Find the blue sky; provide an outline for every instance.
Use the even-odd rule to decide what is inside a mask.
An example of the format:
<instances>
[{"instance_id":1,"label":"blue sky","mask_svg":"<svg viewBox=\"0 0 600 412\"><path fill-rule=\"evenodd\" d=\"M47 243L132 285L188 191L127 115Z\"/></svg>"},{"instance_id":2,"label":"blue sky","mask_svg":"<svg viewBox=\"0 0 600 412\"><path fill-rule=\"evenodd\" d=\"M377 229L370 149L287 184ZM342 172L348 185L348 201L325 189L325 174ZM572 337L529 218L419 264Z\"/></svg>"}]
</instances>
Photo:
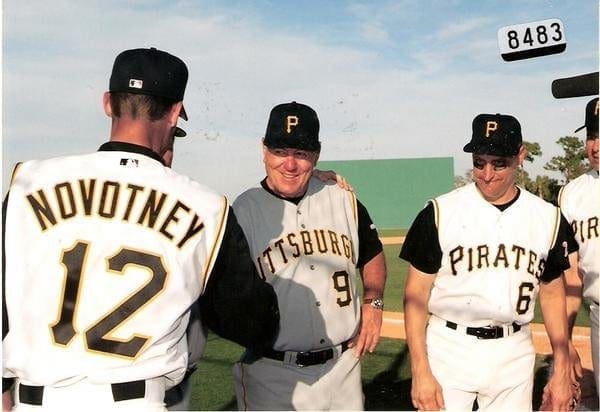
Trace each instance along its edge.
<instances>
[{"instance_id":1,"label":"blue sky","mask_svg":"<svg viewBox=\"0 0 600 412\"><path fill-rule=\"evenodd\" d=\"M554 142L582 124L587 97L555 100L549 91L552 80L598 70L598 2L593 0L449 1L434 0L366 1L158 1L74 0L32 1L4 0L3 5L3 184L16 161L92 151L108 138L109 122L101 108L101 94L106 90L113 59L123 49L154 46L180 56L189 65L190 77L184 101L190 120L181 124L190 136L177 142L174 168L234 198L243 189L256 183L264 175L259 148L271 107L293 99L313 106L321 120L322 159L329 160L452 156L455 160L455 174L464 174L471 160L461 149L470 136L472 118L480 112L513 113L522 123L525 140L540 142L544 156L529 168L531 174L545 173L540 166L559 150ZM563 54L507 63L501 60L496 33L500 27L559 17L565 25L567 49Z\"/></svg>"}]
</instances>

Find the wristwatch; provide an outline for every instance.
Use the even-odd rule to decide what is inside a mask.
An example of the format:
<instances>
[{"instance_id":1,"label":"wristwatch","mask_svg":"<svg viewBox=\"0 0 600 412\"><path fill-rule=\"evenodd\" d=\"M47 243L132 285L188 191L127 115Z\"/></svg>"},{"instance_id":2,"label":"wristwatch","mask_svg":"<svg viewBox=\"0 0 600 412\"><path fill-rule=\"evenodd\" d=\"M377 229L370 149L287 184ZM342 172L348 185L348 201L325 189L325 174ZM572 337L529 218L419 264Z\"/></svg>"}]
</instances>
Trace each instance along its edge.
<instances>
[{"instance_id":1,"label":"wristwatch","mask_svg":"<svg viewBox=\"0 0 600 412\"><path fill-rule=\"evenodd\" d=\"M378 297L376 298L364 299L363 302L365 304L369 304L376 309L383 310L384 306L383 298L382 297Z\"/></svg>"}]
</instances>

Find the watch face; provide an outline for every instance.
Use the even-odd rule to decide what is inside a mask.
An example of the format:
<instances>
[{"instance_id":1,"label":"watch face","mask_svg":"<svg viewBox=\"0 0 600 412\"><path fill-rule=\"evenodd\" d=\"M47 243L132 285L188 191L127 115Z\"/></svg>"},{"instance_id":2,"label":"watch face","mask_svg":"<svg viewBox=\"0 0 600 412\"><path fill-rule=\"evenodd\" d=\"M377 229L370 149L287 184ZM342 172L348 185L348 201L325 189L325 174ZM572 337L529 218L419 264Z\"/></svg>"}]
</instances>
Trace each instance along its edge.
<instances>
[{"instance_id":1,"label":"watch face","mask_svg":"<svg viewBox=\"0 0 600 412\"><path fill-rule=\"evenodd\" d=\"M383 309L384 304L382 299L380 298L376 298L371 301L371 305L376 308L379 309Z\"/></svg>"}]
</instances>

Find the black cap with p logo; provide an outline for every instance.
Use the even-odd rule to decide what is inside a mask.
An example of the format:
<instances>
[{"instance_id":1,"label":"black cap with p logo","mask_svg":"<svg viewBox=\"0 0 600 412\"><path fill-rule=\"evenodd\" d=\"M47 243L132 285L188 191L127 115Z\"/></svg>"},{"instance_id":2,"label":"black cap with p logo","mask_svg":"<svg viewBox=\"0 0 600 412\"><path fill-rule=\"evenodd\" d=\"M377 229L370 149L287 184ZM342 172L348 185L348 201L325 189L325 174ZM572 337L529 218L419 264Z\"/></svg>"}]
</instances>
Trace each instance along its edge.
<instances>
[{"instance_id":1,"label":"black cap with p logo","mask_svg":"<svg viewBox=\"0 0 600 412\"><path fill-rule=\"evenodd\" d=\"M598 96L587 103L586 107L585 118L585 124L574 131L577 132L584 128L588 129L587 130L587 135L593 137L598 137L599 108L600 109Z\"/></svg>"},{"instance_id":2,"label":"black cap with p logo","mask_svg":"<svg viewBox=\"0 0 600 412\"><path fill-rule=\"evenodd\" d=\"M506 157L511 157L517 154L522 144L521 126L516 118L510 115L494 114L480 114L474 118L472 125L472 135L471 140L468 144L464 146L463 150L468 153L485 154Z\"/></svg>"},{"instance_id":3,"label":"black cap with p logo","mask_svg":"<svg viewBox=\"0 0 600 412\"><path fill-rule=\"evenodd\" d=\"M320 151L319 132L320 124L316 113L313 109L306 105L294 101L275 106L271 111L264 139L265 146L272 148L294 148L309 151Z\"/></svg>"}]
</instances>

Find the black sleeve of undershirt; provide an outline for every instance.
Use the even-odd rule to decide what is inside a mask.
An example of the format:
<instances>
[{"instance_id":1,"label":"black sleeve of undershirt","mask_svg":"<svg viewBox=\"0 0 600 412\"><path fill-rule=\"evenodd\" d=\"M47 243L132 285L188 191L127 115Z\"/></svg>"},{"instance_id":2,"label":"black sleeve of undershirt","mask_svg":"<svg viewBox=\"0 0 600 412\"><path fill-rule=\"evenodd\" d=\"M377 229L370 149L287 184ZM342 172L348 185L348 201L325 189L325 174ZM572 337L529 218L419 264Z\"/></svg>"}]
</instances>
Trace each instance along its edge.
<instances>
[{"instance_id":1,"label":"black sleeve of undershirt","mask_svg":"<svg viewBox=\"0 0 600 412\"><path fill-rule=\"evenodd\" d=\"M247 241L232 209L230 207L224 235L220 249L203 295L199 299L202 322L221 337L231 340L243 346L259 351L265 347L271 347L276 335L279 324L279 314L277 298L272 286L260 278L251 257Z\"/></svg>"},{"instance_id":2,"label":"black sleeve of undershirt","mask_svg":"<svg viewBox=\"0 0 600 412\"><path fill-rule=\"evenodd\" d=\"M570 267L568 258L568 254L579 249L574 237L573 229L561 213L560 223L556 241L553 247L549 250L543 273L540 277L540 280L544 282L549 282L561 276L562 272ZM575 250L570 250L573 246L571 242L575 242Z\"/></svg>"},{"instance_id":3,"label":"black sleeve of undershirt","mask_svg":"<svg viewBox=\"0 0 600 412\"><path fill-rule=\"evenodd\" d=\"M433 274L437 273L441 266L442 252L439 242L438 232L435 223L434 205L430 202L427 206L421 210L413 222L405 238L399 257L407 261L414 267L420 271L429 274Z\"/></svg>"},{"instance_id":4,"label":"black sleeve of undershirt","mask_svg":"<svg viewBox=\"0 0 600 412\"><path fill-rule=\"evenodd\" d=\"M379 236L374 224L365 206L357 199L358 223L359 251L359 255L356 267L361 268L374 257L383 251L383 246L379 238Z\"/></svg>"},{"instance_id":5,"label":"black sleeve of undershirt","mask_svg":"<svg viewBox=\"0 0 600 412\"><path fill-rule=\"evenodd\" d=\"M579 250L579 245L576 239L576 236L573 228L568 222L564 216L561 216L561 225L559 229L561 231L563 227L562 222L564 219L567 224L565 229L565 235L567 243L567 249L569 254L570 254Z\"/></svg>"}]
</instances>

